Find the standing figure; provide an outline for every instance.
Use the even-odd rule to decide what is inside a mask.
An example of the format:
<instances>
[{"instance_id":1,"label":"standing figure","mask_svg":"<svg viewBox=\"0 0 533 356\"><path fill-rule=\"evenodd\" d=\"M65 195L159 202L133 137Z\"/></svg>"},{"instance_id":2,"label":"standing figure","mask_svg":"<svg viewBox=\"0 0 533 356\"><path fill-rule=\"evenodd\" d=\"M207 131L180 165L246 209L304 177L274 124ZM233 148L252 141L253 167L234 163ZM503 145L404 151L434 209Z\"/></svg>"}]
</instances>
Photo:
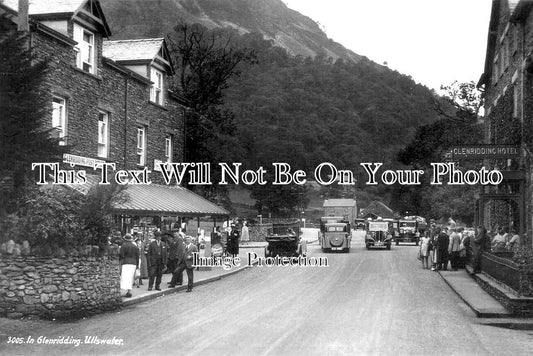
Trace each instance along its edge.
<instances>
[{"instance_id":1,"label":"standing figure","mask_svg":"<svg viewBox=\"0 0 533 356\"><path fill-rule=\"evenodd\" d=\"M240 236L241 241L247 242L250 241L249 232L249 230L247 226L247 222L245 220L243 223L241 234L241 238Z\"/></svg>"},{"instance_id":2,"label":"standing figure","mask_svg":"<svg viewBox=\"0 0 533 356\"><path fill-rule=\"evenodd\" d=\"M227 252L234 257L238 255L239 253L239 241L240 233L235 224L232 224L232 229L230 234L228 238L228 241Z\"/></svg>"},{"instance_id":3,"label":"standing figure","mask_svg":"<svg viewBox=\"0 0 533 356\"><path fill-rule=\"evenodd\" d=\"M461 240L461 236L457 229L452 229L452 232L449 238L448 252L450 257L451 266L452 270L457 271L459 267L460 251Z\"/></svg>"},{"instance_id":4,"label":"standing figure","mask_svg":"<svg viewBox=\"0 0 533 356\"><path fill-rule=\"evenodd\" d=\"M160 285L163 272L167 262L168 255L167 251L167 246L161 240L162 235L160 231L156 231L154 235L156 239L150 243L147 256L149 273L149 281L148 290L151 291L155 281L155 290L161 290Z\"/></svg>"},{"instance_id":5,"label":"standing figure","mask_svg":"<svg viewBox=\"0 0 533 356\"><path fill-rule=\"evenodd\" d=\"M482 226L478 226L476 233L476 237L474 239L474 245L476 248L474 252L474 273L481 273L481 262L482 256L484 251L488 250L490 247L490 238L487 234L487 230Z\"/></svg>"},{"instance_id":6,"label":"standing figure","mask_svg":"<svg viewBox=\"0 0 533 356\"><path fill-rule=\"evenodd\" d=\"M183 269L181 269L185 264L184 254L185 252L184 245L184 241L180 232L174 232L174 240L175 245L173 250L172 248L169 257L175 259L175 268L171 272L173 273L172 278L169 284L169 288L173 288L177 285L182 285L183 281Z\"/></svg>"},{"instance_id":7,"label":"standing figure","mask_svg":"<svg viewBox=\"0 0 533 356\"><path fill-rule=\"evenodd\" d=\"M177 265L178 256L177 251L178 245L176 242L176 235L170 235L168 238L169 243L168 246L168 262L167 264L168 270L171 274L176 269Z\"/></svg>"},{"instance_id":8,"label":"standing figure","mask_svg":"<svg viewBox=\"0 0 533 356\"><path fill-rule=\"evenodd\" d=\"M183 261L177 269L176 273L181 274L183 273L183 270L186 270L188 278L188 287L186 292L191 292L193 287L193 254L198 252L197 248L192 242L191 236L186 236L184 241L185 241L184 255Z\"/></svg>"},{"instance_id":9,"label":"standing figure","mask_svg":"<svg viewBox=\"0 0 533 356\"><path fill-rule=\"evenodd\" d=\"M422 265L423 269L429 269L429 265L428 260L430 253L430 243L429 232L426 232L420 241L420 253Z\"/></svg>"},{"instance_id":10,"label":"standing figure","mask_svg":"<svg viewBox=\"0 0 533 356\"><path fill-rule=\"evenodd\" d=\"M131 291L133 287L135 271L138 266L139 260L139 250L137 246L133 243L132 235L128 233L123 237L124 241L121 246L119 252L119 259L121 267L121 274L120 287L128 292L125 295L125 297L132 297Z\"/></svg>"},{"instance_id":11,"label":"standing figure","mask_svg":"<svg viewBox=\"0 0 533 356\"><path fill-rule=\"evenodd\" d=\"M437 266L437 270L447 270L448 263L449 259L448 251L449 243L449 236L443 231L442 230L439 234L437 244L438 253Z\"/></svg>"}]
</instances>

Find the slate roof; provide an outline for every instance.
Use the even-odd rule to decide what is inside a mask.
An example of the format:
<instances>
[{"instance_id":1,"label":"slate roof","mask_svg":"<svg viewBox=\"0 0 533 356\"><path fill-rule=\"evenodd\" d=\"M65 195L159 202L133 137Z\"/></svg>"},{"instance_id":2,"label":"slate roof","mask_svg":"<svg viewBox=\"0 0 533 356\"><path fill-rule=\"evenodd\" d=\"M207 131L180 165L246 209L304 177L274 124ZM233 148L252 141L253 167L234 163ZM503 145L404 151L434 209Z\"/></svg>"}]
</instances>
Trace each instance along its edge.
<instances>
[{"instance_id":1,"label":"slate roof","mask_svg":"<svg viewBox=\"0 0 533 356\"><path fill-rule=\"evenodd\" d=\"M365 218L369 216L370 215L374 215L379 216L383 218L390 218L394 217L394 213L393 210L380 201L376 200L374 200L365 208L360 211L359 217L363 217Z\"/></svg>"},{"instance_id":2,"label":"slate roof","mask_svg":"<svg viewBox=\"0 0 533 356\"><path fill-rule=\"evenodd\" d=\"M226 216L230 214L226 209L222 208L191 191L183 187L177 186L169 186L163 185L152 184L148 185L128 185L125 191L129 197L128 201L114 206L113 211L121 213L130 213L140 215L173 215L202 216L211 215Z\"/></svg>"},{"instance_id":3,"label":"slate roof","mask_svg":"<svg viewBox=\"0 0 533 356\"><path fill-rule=\"evenodd\" d=\"M87 0L29 0L29 15L49 14L54 13L75 13ZM18 11L18 0L3 0L3 4L8 7L14 10L14 11Z\"/></svg>"},{"instance_id":4,"label":"slate roof","mask_svg":"<svg viewBox=\"0 0 533 356\"><path fill-rule=\"evenodd\" d=\"M153 60L160 50L163 45L164 39L162 38L154 38L150 39L121 40L113 41L103 41L103 55L106 57L118 62L129 60Z\"/></svg>"},{"instance_id":5,"label":"slate roof","mask_svg":"<svg viewBox=\"0 0 533 356\"><path fill-rule=\"evenodd\" d=\"M323 206L324 207L337 207L342 206L351 207L356 205L356 201L353 199L328 199L324 201Z\"/></svg>"}]
</instances>

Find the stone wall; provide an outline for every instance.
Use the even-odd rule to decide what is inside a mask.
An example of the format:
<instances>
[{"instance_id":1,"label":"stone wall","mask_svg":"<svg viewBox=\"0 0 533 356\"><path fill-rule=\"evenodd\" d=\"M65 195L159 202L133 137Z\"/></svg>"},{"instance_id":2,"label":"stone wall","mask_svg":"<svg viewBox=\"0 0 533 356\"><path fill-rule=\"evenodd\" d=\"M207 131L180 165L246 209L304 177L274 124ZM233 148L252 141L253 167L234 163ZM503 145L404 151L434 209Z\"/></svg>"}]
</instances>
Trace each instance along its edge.
<instances>
[{"instance_id":1,"label":"stone wall","mask_svg":"<svg viewBox=\"0 0 533 356\"><path fill-rule=\"evenodd\" d=\"M185 108L176 97L167 93L164 98L164 105L157 105L150 101L150 80L135 74L126 68L102 56L102 38L100 34L95 34L95 50L97 54L97 71L94 75L76 67L76 52L70 39L59 36L55 37L38 30L32 33L32 50L37 59L47 60L48 68L41 91L49 104L49 111L45 121L51 127L52 113L52 97L55 96L65 100L66 110L67 143L70 147L69 153L116 163L118 169L127 169L131 170L147 168L154 172L154 159L165 161L165 136L172 136L173 152L173 160L180 163L184 157L184 122ZM98 157L98 122L99 112L107 113L109 122L109 151L106 158ZM144 166L137 165L137 127L144 127L146 131L146 161ZM163 184L162 174L154 173L150 175L152 182ZM67 164L62 169L72 169Z\"/></svg>"},{"instance_id":2,"label":"stone wall","mask_svg":"<svg viewBox=\"0 0 533 356\"><path fill-rule=\"evenodd\" d=\"M50 319L78 318L115 309L120 306L121 301L120 288L120 278L118 256L114 254L96 257L92 256L72 256L59 258L28 256L14 256L3 255L0 261L0 315L15 318L32 315Z\"/></svg>"},{"instance_id":3,"label":"stone wall","mask_svg":"<svg viewBox=\"0 0 533 356\"><path fill-rule=\"evenodd\" d=\"M476 275L474 277L481 288L491 295L497 300L512 314L518 316L533 316L533 298L529 297L525 297L511 296L512 293L505 291L505 287L498 287L498 282L495 280L491 281L490 277L483 275Z\"/></svg>"}]
</instances>

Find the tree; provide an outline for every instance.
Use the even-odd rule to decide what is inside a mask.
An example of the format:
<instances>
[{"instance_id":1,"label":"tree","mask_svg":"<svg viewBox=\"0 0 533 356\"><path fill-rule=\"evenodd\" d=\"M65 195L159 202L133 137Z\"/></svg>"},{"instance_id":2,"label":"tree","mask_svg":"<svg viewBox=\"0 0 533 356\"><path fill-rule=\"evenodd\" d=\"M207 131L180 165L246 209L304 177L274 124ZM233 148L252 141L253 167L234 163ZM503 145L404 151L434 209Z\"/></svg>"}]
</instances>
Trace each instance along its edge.
<instances>
[{"instance_id":1,"label":"tree","mask_svg":"<svg viewBox=\"0 0 533 356\"><path fill-rule=\"evenodd\" d=\"M51 126L47 121L51 118L49 98L43 94L43 84L47 68L46 62L38 59L28 48L29 34L15 31L10 20L3 15L0 19L0 81L0 111L2 115L0 122L0 156L2 160L0 167L0 188L4 203L0 208L0 218L6 214L15 211L21 198L29 187L35 187L31 166L33 162L51 162L60 160L67 147L59 145L58 139L53 139L50 134Z\"/></svg>"},{"instance_id":2,"label":"tree","mask_svg":"<svg viewBox=\"0 0 533 356\"><path fill-rule=\"evenodd\" d=\"M420 215L436 218L454 216L467 223L473 222L474 212L472 205L476 188L471 186L449 186L435 187L429 185L430 169L430 163L442 161L448 149L453 145L481 143L483 138L483 126L478 122L479 116L479 111L482 105L482 98L480 93L473 82L461 83L456 81L450 85L441 87L445 92L444 97L435 99L435 109L441 117L438 121L418 128L412 141L398 153L398 161L410 168L426 170L420 186L396 186L393 195L393 205L400 211L407 210L415 212Z\"/></svg>"},{"instance_id":3,"label":"tree","mask_svg":"<svg viewBox=\"0 0 533 356\"><path fill-rule=\"evenodd\" d=\"M222 110L224 90L228 88L229 79L240 74L238 67L240 63L254 63L256 59L255 51L240 48L232 43L232 32L218 29L210 30L198 24L191 25L181 21L175 28L174 33L169 36L170 50L177 66L176 71L178 75L173 85L174 90L182 92L193 110L186 116L186 160L190 161L215 163L217 159L224 158L222 153L228 152L221 148L227 146L225 142L228 138L234 136L236 128L233 115L229 110Z\"/></svg>"}]
</instances>

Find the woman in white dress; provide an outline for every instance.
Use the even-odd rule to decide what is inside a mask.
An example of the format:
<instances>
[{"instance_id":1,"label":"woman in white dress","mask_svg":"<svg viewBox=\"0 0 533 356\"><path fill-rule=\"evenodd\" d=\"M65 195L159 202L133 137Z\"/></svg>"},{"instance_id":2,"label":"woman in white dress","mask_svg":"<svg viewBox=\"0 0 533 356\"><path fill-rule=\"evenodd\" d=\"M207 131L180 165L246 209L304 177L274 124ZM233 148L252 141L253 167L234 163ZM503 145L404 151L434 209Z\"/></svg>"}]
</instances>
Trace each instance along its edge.
<instances>
[{"instance_id":1,"label":"woman in white dress","mask_svg":"<svg viewBox=\"0 0 533 356\"><path fill-rule=\"evenodd\" d=\"M245 242L250 241L249 232L246 221L244 221L243 224L241 232L241 236L240 240Z\"/></svg>"},{"instance_id":2,"label":"woman in white dress","mask_svg":"<svg viewBox=\"0 0 533 356\"><path fill-rule=\"evenodd\" d=\"M423 269L429 269L428 259L430 254L429 249L430 239L427 232L420 240L420 249L419 251L421 259Z\"/></svg>"}]
</instances>

